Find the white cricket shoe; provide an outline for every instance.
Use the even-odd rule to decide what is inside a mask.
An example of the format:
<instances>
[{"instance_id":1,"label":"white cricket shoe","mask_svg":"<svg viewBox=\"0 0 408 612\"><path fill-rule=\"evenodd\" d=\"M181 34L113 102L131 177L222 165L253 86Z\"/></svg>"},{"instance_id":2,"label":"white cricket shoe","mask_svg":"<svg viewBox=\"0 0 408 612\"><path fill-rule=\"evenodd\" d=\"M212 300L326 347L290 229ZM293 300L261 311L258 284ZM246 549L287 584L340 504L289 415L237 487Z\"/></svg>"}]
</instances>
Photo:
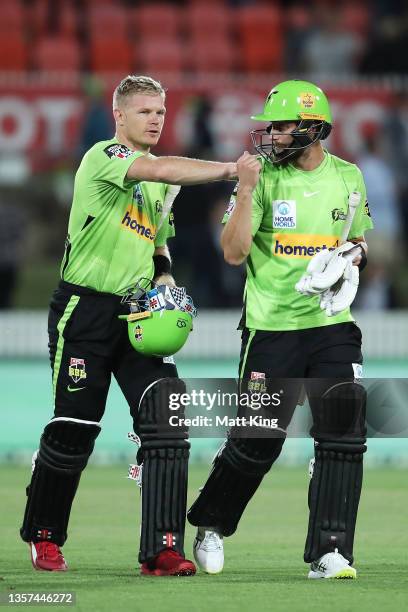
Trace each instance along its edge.
<instances>
[{"instance_id":1,"label":"white cricket shoe","mask_svg":"<svg viewBox=\"0 0 408 612\"><path fill-rule=\"evenodd\" d=\"M223 538L213 527L198 527L196 537L194 541L193 548L194 557L199 568L203 571L209 574L217 574L222 572L224 563Z\"/></svg>"},{"instance_id":2,"label":"white cricket shoe","mask_svg":"<svg viewBox=\"0 0 408 612\"><path fill-rule=\"evenodd\" d=\"M357 574L355 568L351 567L348 560L341 555L336 547L335 552L328 553L324 555L316 561L312 562L308 577L310 579L328 578L341 579L356 579Z\"/></svg>"}]
</instances>

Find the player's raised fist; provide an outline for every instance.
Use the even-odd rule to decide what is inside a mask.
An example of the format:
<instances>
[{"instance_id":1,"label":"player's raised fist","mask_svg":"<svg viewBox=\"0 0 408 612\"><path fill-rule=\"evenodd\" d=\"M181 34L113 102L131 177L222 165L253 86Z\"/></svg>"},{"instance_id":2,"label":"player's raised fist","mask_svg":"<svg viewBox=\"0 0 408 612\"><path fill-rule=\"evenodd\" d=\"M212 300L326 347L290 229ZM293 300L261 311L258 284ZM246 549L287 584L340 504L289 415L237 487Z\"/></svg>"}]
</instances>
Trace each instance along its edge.
<instances>
[{"instance_id":1,"label":"player's raised fist","mask_svg":"<svg viewBox=\"0 0 408 612\"><path fill-rule=\"evenodd\" d=\"M258 181L261 165L259 161L256 156L252 155L247 151L245 151L242 156L238 159L237 164L238 176L240 187L248 187L254 189Z\"/></svg>"}]
</instances>

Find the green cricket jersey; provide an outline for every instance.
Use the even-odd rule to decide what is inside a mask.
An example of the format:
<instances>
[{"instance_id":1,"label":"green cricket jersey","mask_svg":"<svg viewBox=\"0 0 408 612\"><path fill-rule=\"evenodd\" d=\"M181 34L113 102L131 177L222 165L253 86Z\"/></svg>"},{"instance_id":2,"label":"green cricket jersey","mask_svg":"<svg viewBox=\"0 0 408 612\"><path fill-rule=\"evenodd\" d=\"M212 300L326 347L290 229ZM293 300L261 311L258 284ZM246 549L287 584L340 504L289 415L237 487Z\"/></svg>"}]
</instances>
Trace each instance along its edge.
<instances>
[{"instance_id":1,"label":"green cricket jersey","mask_svg":"<svg viewBox=\"0 0 408 612\"><path fill-rule=\"evenodd\" d=\"M303 329L324 326L353 320L349 309L329 318L320 308L318 297L306 297L295 291L295 284L305 272L307 265L314 254L325 248L333 249L339 245L343 227L348 209L348 195L357 190L361 195L361 202L356 211L348 239L364 236L364 231L373 227L366 197L366 190L361 172L357 166L325 152L325 158L318 168L312 171L302 171L290 164L286 166L274 165L261 159L262 167L259 181L253 194L252 215L252 227L253 241L247 261L247 278L244 295L243 324L250 329L278 331ZM223 221L226 222L234 210L236 189Z\"/></svg>"},{"instance_id":2,"label":"green cricket jersey","mask_svg":"<svg viewBox=\"0 0 408 612\"><path fill-rule=\"evenodd\" d=\"M141 277L152 278L154 270L153 257L155 247L166 245L166 239L175 235L172 211L162 209L167 187L164 183L143 182L127 179L126 174L133 161L144 154L134 151L112 139L97 143L85 155L76 174L72 207L69 222L65 253L61 267L61 276L63 280L99 291L122 295Z\"/></svg>"}]
</instances>

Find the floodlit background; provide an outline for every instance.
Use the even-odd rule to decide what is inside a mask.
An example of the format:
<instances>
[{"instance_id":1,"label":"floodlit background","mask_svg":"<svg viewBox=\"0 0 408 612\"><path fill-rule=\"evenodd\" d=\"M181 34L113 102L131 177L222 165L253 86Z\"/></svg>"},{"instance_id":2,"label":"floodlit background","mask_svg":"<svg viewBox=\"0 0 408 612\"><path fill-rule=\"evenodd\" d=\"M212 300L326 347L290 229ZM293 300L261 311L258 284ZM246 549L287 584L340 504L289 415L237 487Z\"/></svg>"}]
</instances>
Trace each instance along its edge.
<instances>
[{"instance_id":1,"label":"floodlit background","mask_svg":"<svg viewBox=\"0 0 408 612\"><path fill-rule=\"evenodd\" d=\"M327 92L332 105L335 129L327 143L328 150L358 164L364 173L375 231L368 233L369 265L363 275L354 314L364 333L365 375L371 377L403 377L407 376L408 338L408 269L406 265L408 212L408 90L406 41L408 32L408 9L403 1L336 2L329 0L290 1L200 0L155 3L130 0L2 0L0 8L0 309L0 458L11 461L25 460L36 447L40 433L52 410L51 381L47 359L46 310L51 293L57 283L72 195L74 175L82 155L94 142L112 137L114 127L110 108L112 90L126 74L147 74L161 81L168 91L166 125L156 154L180 154L220 160L235 160L250 144L249 131L256 126L248 117L261 109L266 95L275 83L290 77L315 81ZM219 246L220 221L233 185L223 183L183 189L175 204L177 238L170 244L177 282L187 286L201 310L193 334L178 359L180 374L186 377L236 377L239 348L238 322L245 269L225 265ZM132 451L125 441L130 422L124 400L114 383L94 458L109 460ZM406 440L373 444L367 458L373 462L388 461L399 464L408 457ZM313 450L309 440L292 441L281 461L302 461ZM194 440L194 458L207 460L218 441Z\"/></svg>"}]
</instances>

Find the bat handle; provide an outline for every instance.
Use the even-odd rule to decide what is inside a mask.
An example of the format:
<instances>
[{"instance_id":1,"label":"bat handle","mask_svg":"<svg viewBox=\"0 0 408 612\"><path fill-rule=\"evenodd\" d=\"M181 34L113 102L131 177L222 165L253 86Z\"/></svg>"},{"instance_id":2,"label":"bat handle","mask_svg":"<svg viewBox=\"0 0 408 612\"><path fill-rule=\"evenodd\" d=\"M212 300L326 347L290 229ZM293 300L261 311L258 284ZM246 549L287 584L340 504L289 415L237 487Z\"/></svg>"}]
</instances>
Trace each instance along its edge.
<instances>
[{"instance_id":1,"label":"bat handle","mask_svg":"<svg viewBox=\"0 0 408 612\"><path fill-rule=\"evenodd\" d=\"M348 202L349 205L347 215L341 238L341 242L343 243L347 241L348 236L353 220L356 210L360 203L361 199L361 192L353 192L349 195Z\"/></svg>"},{"instance_id":2,"label":"bat handle","mask_svg":"<svg viewBox=\"0 0 408 612\"><path fill-rule=\"evenodd\" d=\"M359 192L352 192L349 196L349 208L356 209L360 203L361 199L361 193Z\"/></svg>"}]
</instances>

